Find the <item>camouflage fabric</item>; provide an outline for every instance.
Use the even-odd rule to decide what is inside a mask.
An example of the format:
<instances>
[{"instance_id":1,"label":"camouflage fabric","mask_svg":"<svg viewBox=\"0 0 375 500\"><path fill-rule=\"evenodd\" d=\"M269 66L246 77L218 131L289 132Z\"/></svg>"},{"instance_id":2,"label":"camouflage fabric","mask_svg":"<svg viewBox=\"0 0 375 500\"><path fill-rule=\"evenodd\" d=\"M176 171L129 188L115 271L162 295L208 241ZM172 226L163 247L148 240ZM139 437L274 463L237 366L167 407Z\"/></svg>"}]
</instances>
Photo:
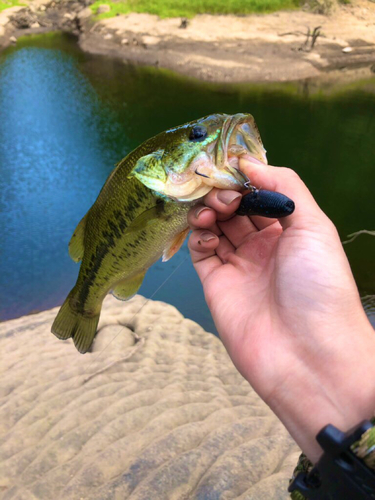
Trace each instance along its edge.
<instances>
[{"instance_id":1,"label":"camouflage fabric","mask_svg":"<svg viewBox=\"0 0 375 500\"><path fill-rule=\"evenodd\" d=\"M354 443L351 447L351 451L358 457L362 459L369 468L375 470L375 417L370 421L374 426L366 431L359 440ZM301 472L309 473L314 466L304 454L301 454L297 465L293 472L293 476L290 482ZM292 500L306 500L304 496L298 491L294 491L290 496Z\"/></svg>"}]
</instances>

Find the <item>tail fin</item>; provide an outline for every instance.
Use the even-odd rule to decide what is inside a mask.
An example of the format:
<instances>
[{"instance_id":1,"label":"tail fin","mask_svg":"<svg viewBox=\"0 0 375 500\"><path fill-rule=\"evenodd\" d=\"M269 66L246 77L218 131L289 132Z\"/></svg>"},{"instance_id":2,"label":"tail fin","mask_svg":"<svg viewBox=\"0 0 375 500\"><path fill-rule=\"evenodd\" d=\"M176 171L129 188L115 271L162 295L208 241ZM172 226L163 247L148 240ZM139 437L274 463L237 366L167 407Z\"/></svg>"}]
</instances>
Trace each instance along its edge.
<instances>
[{"instance_id":1,"label":"tail fin","mask_svg":"<svg viewBox=\"0 0 375 500\"><path fill-rule=\"evenodd\" d=\"M59 311L57 316L54 321L51 330L54 335L61 340L65 340L72 337L75 345L78 351L83 354L87 352L91 346L95 336L100 315L100 311L97 315L91 317L87 317L75 311L70 307L69 300L70 296L68 296Z\"/></svg>"}]
</instances>

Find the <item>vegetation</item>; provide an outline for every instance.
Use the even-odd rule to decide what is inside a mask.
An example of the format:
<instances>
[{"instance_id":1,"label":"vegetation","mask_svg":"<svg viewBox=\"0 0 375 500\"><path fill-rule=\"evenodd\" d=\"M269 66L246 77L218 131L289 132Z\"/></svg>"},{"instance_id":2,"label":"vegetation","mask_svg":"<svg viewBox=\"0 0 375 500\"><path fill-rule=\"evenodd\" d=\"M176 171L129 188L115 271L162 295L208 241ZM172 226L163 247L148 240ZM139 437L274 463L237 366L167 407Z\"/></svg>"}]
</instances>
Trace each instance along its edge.
<instances>
[{"instance_id":1,"label":"vegetation","mask_svg":"<svg viewBox=\"0 0 375 500\"><path fill-rule=\"evenodd\" d=\"M25 5L24 3L20 2L17 0L0 0L0 12L4 10L14 6Z\"/></svg>"},{"instance_id":2,"label":"vegetation","mask_svg":"<svg viewBox=\"0 0 375 500\"><path fill-rule=\"evenodd\" d=\"M112 17L118 14L126 14L132 12L156 14L162 18L171 17L186 17L190 18L197 14L209 13L210 14L243 14L272 12L283 9L294 9L300 7L300 0L178 0L125 0L120 1L102 0L98 0L90 6L94 13L97 13L97 9L99 5L108 4L111 9L109 12L97 15L98 19Z\"/></svg>"},{"instance_id":3,"label":"vegetation","mask_svg":"<svg viewBox=\"0 0 375 500\"><path fill-rule=\"evenodd\" d=\"M352 0L305 0L305 6L311 11L318 14L325 14L323 15L330 14L334 10L337 5L337 3L342 4L350 4Z\"/></svg>"}]
</instances>

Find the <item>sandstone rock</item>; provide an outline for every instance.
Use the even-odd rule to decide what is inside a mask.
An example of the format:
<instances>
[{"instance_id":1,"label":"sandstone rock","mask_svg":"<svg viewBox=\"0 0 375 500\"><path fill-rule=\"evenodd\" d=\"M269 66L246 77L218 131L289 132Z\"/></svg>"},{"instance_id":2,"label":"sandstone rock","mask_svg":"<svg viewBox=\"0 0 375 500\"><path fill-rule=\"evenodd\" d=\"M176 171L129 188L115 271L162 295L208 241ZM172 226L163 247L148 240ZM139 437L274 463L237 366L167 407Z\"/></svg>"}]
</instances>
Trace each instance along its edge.
<instances>
[{"instance_id":1,"label":"sandstone rock","mask_svg":"<svg viewBox=\"0 0 375 500\"><path fill-rule=\"evenodd\" d=\"M103 5L99 5L99 7L97 9L97 14L100 14L110 12L111 9L109 5L107 4L101 4Z\"/></svg>"},{"instance_id":2,"label":"sandstone rock","mask_svg":"<svg viewBox=\"0 0 375 500\"><path fill-rule=\"evenodd\" d=\"M37 22L37 17L35 14L28 10L24 9L15 15L12 19L14 25L19 29L26 29L32 27L33 24Z\"/></svg>"},{"instance_id":3,"label":"sandstone rock","mask_svg":"<svg viewBox=\"0 0 375 500\"><path fill-rule=\"evenodd\" d=\"M199 499L284 500L288 498L286 488L298 455L297 447L281 424L234 368L221 342L192 321L184 318L174 307L137 296L125 304L109 296L105 301L94 351L83 356L76 351L71 341L60 342L49 331L58 308L0 324L0 483L4 500L26 499L31 500L116 500L164 500Z\"/></svg>"},{"instance_id":4,"label":"sandstone rock","mask_svg":"<svg viewBox=\"0 0 375 500\"><path fill-rule=\"evenodd\" d=\"M155 36L144 36L142 37L142 41L146 46L149 45L155 45L159 43L160 43L160 38Z\"/></svg>"},{"instance_id":5,"label":"sandstone rock","mask_svg":"<svg viewBox=\"0 0 375 500\"><path fill-rule=\"evenodd\" d=\"M0 12L0 26L4 26L7 25L11 18L15 15L20 11L24 9L24 6L15 6L4 10Z\"/></svg>"},{"instance_id":6,"label":"sandstone rock","mask_svg":"<svg viewBox=\"0 0 375 500\"><path fill-rule=\"evenodd\" d=\"M12 43L16 43L17 41L16 37L12 36L9 38L9 41Z\"/></svg>"},{"instance_id":7,"label":"sandstone rock","mask_svg":"<svg viewBox=\"0 0 375 500\"><path fill-rule=\"evenodd\" d=\"M92 11L91 11L90 7L87 7L83 9L77 14L78 19L82 20L87 18L91 16L92 15Z\"/></svg>"}]
</instances>

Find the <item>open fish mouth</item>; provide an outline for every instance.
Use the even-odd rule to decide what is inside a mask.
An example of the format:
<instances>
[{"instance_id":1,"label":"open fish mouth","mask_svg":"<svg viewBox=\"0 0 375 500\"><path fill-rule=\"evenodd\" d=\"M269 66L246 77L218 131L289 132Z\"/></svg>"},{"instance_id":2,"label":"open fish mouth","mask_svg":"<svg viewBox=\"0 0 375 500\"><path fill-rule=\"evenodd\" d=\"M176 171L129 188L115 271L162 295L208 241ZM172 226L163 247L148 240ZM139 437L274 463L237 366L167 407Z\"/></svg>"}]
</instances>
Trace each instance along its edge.
<instances>
[{"instance_id":1,"label":"open fish mouth","mask_svg":"<svg viewBox=\"0 0 375 500\"><path fill-rule=\"evenodd\" d=\"M263 163L267 163L266 150L264 149L260 135L254 119L251 114L243 114L241 113L227 118L224 122L220 136L216 144L215 157L216 166L221 169L231 166L235 166L234 159L237 159L237 167L238 165L238 159L242 156L248 154L254 157Z\"/></svg>"},{"instance_id":2,"label":"open fish mouth","mask_svg":"<svg viewBox=\"0 0 375 500\"><path fill-rule=\"evenodd\" d=\"M251 182L239 168L239 161L241 157L249 155L267 164L266 152L263 146L258 129L252 115L239 113L234 115L212 115L190 124L181 126L183 134L189 133L188 139L185 134L184 139L174 147L168 150L168 145L140 158L128 177L136 176L139 181L160 195L175 201L186 202L191 202L203 197L214 188L235 190L240 191L251 187ZM196 132L198 141L194 140Z\"/></svg>"},{"instance_id":3,"label":"open fish mouth","mask_svg":"<svg viewBox=\"0 0 375 500\"><path fill-rule=\"evenodd\" d=\"M266 152L254 119L252 115L240 113L226 118L223 124L218 138L208 145L207 149L196 157L191 163L187 171L177 180L173 175L169 177L170 194L179 201L192 201L205 195L214 187L221 189L243 190L251 186L251 181L239 168L239 159L244 156L249 155L257 159L263 163L267 164Z\"/></svg>"}]
</instances>

